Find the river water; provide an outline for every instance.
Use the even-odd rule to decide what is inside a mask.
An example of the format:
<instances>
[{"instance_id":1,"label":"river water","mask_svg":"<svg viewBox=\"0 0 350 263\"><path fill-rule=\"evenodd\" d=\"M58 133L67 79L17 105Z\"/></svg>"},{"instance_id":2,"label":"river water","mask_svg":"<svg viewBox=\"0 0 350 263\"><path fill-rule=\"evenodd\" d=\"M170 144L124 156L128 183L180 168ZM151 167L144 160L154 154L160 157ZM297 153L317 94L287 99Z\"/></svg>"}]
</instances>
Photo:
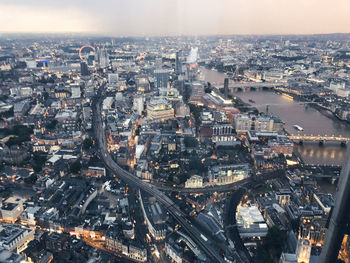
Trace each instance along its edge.
<instances>
[{"instance_id":1,"label":"river water","mask_svg":"<svg viewBox=\"0 0 350 263\"><path fill-rule=\"evenodd\" d=\"M335 135L339 136L350 137L350 125L344 123L334 118L329 117L315 109L307 105L271 91L254 91L250 92L239 92L233 95L240 98L245 102L250 104L262 112L265 112L268 104L268 113L277 115L285 124L285 129L291 134L314 135ZM340 146L340 143L334 143L326 142L324 146L319 146L318 143L307 143L295 146L306 164L341 165L345 156L346 148ZM223 79L225 78L225 74L214 71L201 68L205 80L210 82L223 83ZM292 125L299 125L305 129L302 131L297 131Z\"/></svg>"}]
</instances>

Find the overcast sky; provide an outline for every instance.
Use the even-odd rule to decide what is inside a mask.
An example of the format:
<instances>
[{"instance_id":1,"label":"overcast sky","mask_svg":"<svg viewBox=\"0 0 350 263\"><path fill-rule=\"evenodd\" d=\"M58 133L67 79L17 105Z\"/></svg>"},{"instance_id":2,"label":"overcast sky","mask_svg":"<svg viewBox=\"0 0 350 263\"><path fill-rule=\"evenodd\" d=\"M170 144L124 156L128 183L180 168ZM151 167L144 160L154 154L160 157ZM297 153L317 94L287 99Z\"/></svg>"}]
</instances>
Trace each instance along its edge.
<instances>
[{"instance_id":1,"label":"overcast sky","mask_svg":"<svg viewBox=\"0 0 350 263\"><path fill-rule=\"evenodd\" d=\"M350 33L350 0L0 0L0 32L82 32L113 36L182 35L231 34L303 34L326 33Z\"/></svg>"}]
</instances>

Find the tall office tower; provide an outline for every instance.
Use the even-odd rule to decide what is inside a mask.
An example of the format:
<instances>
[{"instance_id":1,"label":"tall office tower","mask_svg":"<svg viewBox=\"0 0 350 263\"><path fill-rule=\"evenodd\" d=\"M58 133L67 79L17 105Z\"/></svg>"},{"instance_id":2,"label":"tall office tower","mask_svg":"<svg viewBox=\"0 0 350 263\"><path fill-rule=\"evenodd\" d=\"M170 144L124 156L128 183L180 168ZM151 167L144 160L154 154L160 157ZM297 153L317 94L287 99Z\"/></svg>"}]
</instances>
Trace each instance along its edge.
<instances>
[{"instance_id":1,"label":"tall office tower","mask_svg":"<svg viewBox=\"0 0 350 263\"><path fill-rule=\"evenodd\" d=\"M107 52L105 48L100 48L98 51L98 60L100 68L104 68L108 67L109 63L109 60Z\"/></svg>"},{"instance_id":2,"label":"tall office tower","mask_svg":"<svg viewBox=\"0 0 350 263\"><path fill-rule=\"evenodd\" d=\"M229 84L229 80L230 79L226 78L224 80L224 93L226 99L228 95Z\"/></svg>"},{"instance_id":3,"label":"tall office tower","mask_svg":"<svg viewBox=\"0 0 350 263\"><path fill-rule=\"evenodd\" d=\"M156 87L159 88L167 88L168 84L169 76L169 71L167 70L159 69L154 71L154 75L156 79Z\"/></svg>"},{"instance_id":4,"label":"tall office tower","mask_svg":"<svg viewBox=\"0 0 350 263\"><path fill-rule=\"evenodd\" d=\"M95 56L93 55L89 55L87 59L87 65L90 66L94 66Z\"/></svg>"},{"instance_id":5,"label":"tall office tower","mask_svg":"<svg viewBox=\"0 0 350 263\"><path fill-rule=\"evenodd\" d=\"M333 210L332 215L329 222L329 226L326 235L325 241L320 258L320 263L331 263L336 262L343 238L349 226L350 220L350 214L349 210L350 200L350 147L348 147L337 188L335 199L335 204Z\"/></svg>"},{"instance_id":6,"label":"tall office tower","mask_svg":"<svg viewBox=\"0 0 350 263\"><path fill-rule=\"evenodd\" d=\"M82 62L80 63L81 69L81 75L84 76L88 76L89 74L88 66L87 66L86 62Z\"/></svg>"},{"instance_id":7,"label":"tall office tower","mask_svg":"<svg viewBox=\"0 0 350 263\"><path fill-rule=\"evenodd\" d=\"M182 72L182 66L180 58L180 51L177 51L176 54L175 66L175 70L176 74L181 74Z\"/></svg>"}]
</instances>

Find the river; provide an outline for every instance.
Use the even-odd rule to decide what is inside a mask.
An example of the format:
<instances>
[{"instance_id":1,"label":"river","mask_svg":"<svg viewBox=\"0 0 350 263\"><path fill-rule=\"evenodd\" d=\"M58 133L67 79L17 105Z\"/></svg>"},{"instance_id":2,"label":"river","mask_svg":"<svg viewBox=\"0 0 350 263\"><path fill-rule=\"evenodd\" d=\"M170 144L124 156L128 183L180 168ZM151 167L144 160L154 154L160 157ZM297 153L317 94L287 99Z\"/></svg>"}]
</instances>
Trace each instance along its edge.
<instances>
[{"instance_id":1,"label":"river","mask_svg":"<svg viewBox=\"0 0 350 263\"><path fill-rule=\"evenodd\" d=\"M253 91L251 92L239 92L234 95L240 98L245 102L250 104L262 112L266 112L266 107L268 104L268 113L276 115L285 123L285 129L291 134L318 135L335 135L339 136L350 137L350 125L344 123L336 119L328 117L312 107L271 91ZM306 164L341 165L345 156L346 148L340 146L340 143L334 143L326 142L324 146L319 146L318 143L305 143L302 145L296 145L296 148ZM225 74L214 71L201 68L205 80L210 82L223 83L223 79L225 78ZM297 131L292 125L299 125L305 129L302 131Z\"/></svg>"}]
</instances>

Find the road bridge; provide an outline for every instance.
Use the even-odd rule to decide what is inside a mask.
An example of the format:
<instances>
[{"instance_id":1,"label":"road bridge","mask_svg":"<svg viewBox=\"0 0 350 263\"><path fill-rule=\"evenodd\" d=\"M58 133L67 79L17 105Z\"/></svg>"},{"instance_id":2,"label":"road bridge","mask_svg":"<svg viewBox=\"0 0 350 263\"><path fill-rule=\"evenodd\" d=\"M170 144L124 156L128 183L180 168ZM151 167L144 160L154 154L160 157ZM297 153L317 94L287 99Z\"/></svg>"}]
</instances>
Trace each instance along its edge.
<instances>
[{"instance_id":1,"label":"road bridge","mask_svg":"<svg viewBox=\"0 0 350 263\"><path fill-rule=\"evenodd\" d=\"M294 141L314 141L325 142L329 141L346 143L350 141L350 138L348 137L339 136L331 135L332 136L324 135L289 135L288 138Z\"/></svg>"},{"instance_id":2,"label":"road bridge","mask_svg":"<svg viewBox=\"0 0 350 263\"><path fill-rule=\"evenodd\" d=\"M236 82L234 83L230 83L228 88L231 93L234 92L245 91L258 90L269 89L273 89L277 87L283 86L286 84L282 82ZM223 82L212 82L211 85L214 86L221 88L225 86Z\"/></svg>"}]
</instances>

